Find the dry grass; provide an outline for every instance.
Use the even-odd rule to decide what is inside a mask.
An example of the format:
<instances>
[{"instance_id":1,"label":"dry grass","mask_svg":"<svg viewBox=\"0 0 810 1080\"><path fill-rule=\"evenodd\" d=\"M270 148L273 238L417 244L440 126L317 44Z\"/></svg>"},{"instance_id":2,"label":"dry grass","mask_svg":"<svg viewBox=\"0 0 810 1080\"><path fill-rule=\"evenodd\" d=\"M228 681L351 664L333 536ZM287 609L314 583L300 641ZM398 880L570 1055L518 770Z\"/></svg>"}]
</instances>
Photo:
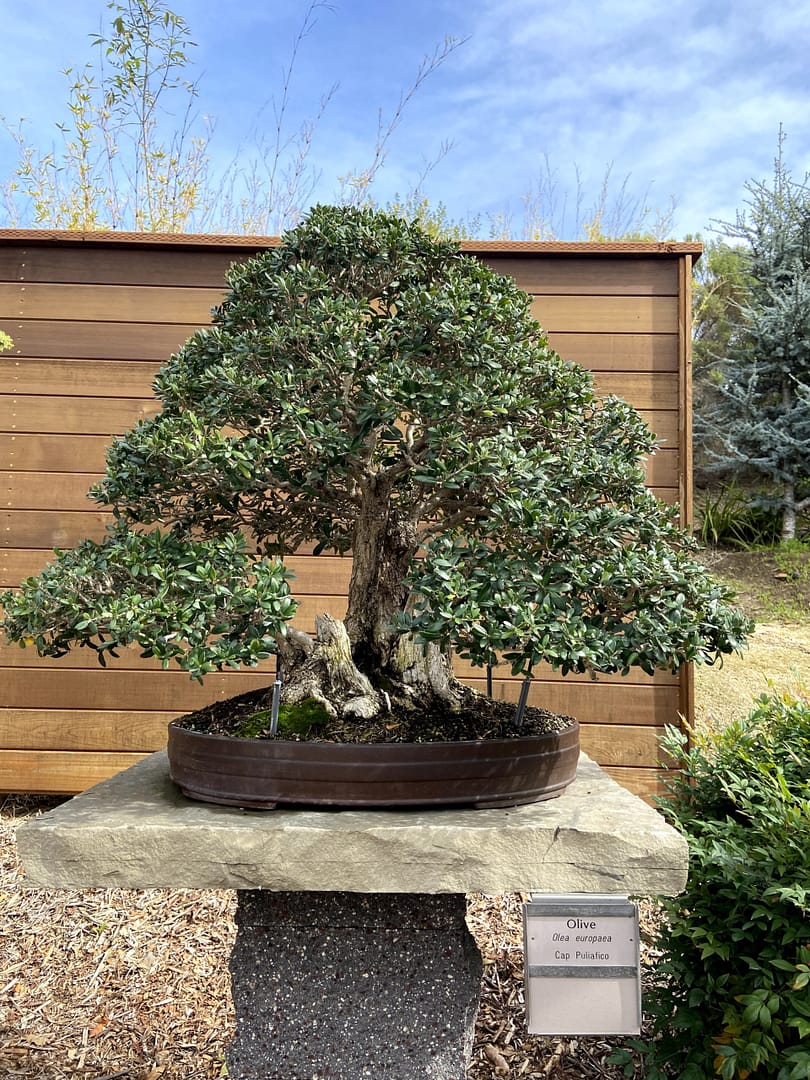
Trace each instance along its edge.
<instances>
[{"instance_id":1,"label":"dry grass","mask_svg":"<svg viewBox=\"0 0 810 1080\"><path fill-rule=\"evenodd\" d=\"M708 668L698 668L695 675L696 695L696 724L715 729L735 720L745 718L751 710L752 702L761 695L772 690L779 692L795 692L810 685L810 625L771 622L758 624L748 649L740 656L734 655L725 659L723 664Z\"/></svg>"}]
</instances>

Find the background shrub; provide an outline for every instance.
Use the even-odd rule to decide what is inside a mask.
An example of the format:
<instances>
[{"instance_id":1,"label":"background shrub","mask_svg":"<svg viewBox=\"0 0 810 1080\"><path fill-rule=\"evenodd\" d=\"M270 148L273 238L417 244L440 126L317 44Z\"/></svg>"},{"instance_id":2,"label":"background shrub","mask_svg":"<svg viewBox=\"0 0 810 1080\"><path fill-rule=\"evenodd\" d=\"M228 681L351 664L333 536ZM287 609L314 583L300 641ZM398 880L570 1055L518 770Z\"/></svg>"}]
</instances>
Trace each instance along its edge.
<instances>
[{"instance_id":1,"label":"background shrub","mask_svg":"<svg viewBox=\"0 0 810 1080\"><path fill-rule=\"evenodd\" d=\"M781 511L776 503L763 494L751 494L734 481L714 491L705 492L700 502L698 517L698 535L704 545L714 547L749 548L759 546L773 546L779 543L781 535Z\"/></svg>"},{"instance_id":2,"label":"background shrub","mask_svg":"<svg viewBox=\"0 0 810 1080\"><path fill-rule=\"evenodd\" d=\"M687 837L690 853L689 880L685 893L662 902L665 914L657 943L663 954L646 1005L652 1019L652 1037L643 1045L649 1080L672 1076L687 1080L718 1076L727 1079L752 1077L797 1080L810 1076L810 699L772 694L761 697L749 717L711 736L699 737L688 750L680 733L669 732L666 749L684 760L684 768L668 781L668 797L660 801L663 813Z\"/></svg>"}]
</instances>

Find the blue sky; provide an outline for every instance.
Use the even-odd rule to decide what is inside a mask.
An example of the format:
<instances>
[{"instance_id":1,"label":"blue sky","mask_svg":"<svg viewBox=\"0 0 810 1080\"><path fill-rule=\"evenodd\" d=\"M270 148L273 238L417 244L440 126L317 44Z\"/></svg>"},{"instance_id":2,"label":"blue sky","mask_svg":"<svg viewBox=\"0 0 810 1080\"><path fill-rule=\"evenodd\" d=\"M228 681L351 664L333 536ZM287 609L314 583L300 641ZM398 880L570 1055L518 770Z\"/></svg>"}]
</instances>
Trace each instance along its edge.
<instances>
[{"instance_id":1,"label":"blue sky","mask_svg":"<svg viewBox=\"0 0 810 1080\"><path fill-rule=\"evenodd\" d=\"M321 95L338 85L315 131L308 163L319 179L311 198L327 201L337 196L340 176L364 169L371 161L380 111L386 124L425 56L448 36L465 40L429 78L406 108L372 192L381 203L414 188L429 161L435 163L422 185L432 202L443 202L452 218L506 214L515 237L522 234L524 196L557 183L551 215L562 238L575 239L578 217L586 216L609 166L614 197L625 180L629 197L661 211L676 203L670 234L677 239L709 228L713 218L729 219L743 202L745 181L770 177L780 123L788 134L784 156L796 177L810 168L810 0L568 0L336 0L316 11L316 24L301 44L293 72L287 134L316 113ZM256 129L271 134L273 100L280 102L282 75L309 3L305 0L175 0L169 5L188 21L194 41L192 76L199 78L199 114L214 123L211 150L215 170L240 153L246 159ZM55 122L65 116L66 81L62 69L92 59L89 36L108 16L104 0L3 0L3 33L0 48L0 111L10 124L26 116L28 139L44 148L56 137ZM0 175L8 177L16 159L12 139L0 137Z\"/></svg>"}]
</instances>

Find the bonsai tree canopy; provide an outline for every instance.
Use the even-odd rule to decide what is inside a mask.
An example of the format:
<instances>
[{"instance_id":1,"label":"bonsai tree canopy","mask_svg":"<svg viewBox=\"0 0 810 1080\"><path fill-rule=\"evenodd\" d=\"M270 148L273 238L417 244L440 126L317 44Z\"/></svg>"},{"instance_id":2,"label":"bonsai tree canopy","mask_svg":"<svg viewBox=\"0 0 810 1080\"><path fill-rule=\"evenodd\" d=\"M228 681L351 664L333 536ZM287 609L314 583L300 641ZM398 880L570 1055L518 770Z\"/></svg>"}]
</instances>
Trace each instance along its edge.
<instances>
[{"instance_id":1,"label":"bonsai tree canopy","mask_svg":"<svg viewBox=\"0 0 810 1080\"><path fill-rule=\"evenodd\" d=\"M320 206L277 247L229 270L227 299L161 370L154 385L163 410L113 442L105 476L90 497L113 508L115 522L102 542L84 541L3 598L7 638L55 657L77 644L96 649L101 662L129 643L200 678L223 666L254 665L278 649L284 662L284 701L315 697L333 717L369 717L390 706L456 702L460 693L446 658L451 647L477 665L494 664L502 657L525 676L542 660L565 673L673 669L690 660L710 662L742 645L750 623L730 605L730 592L707 577L675 515L645 487L640 458L655 451L655 439L628 403L596 395L590 374L556 355L529 313L529 298L511 281L402 219L367 210ZM283 559L297 549L353 555L346 620L321 618L315 639L289 626L296 609Z\"/></svg>"}]
</instances>

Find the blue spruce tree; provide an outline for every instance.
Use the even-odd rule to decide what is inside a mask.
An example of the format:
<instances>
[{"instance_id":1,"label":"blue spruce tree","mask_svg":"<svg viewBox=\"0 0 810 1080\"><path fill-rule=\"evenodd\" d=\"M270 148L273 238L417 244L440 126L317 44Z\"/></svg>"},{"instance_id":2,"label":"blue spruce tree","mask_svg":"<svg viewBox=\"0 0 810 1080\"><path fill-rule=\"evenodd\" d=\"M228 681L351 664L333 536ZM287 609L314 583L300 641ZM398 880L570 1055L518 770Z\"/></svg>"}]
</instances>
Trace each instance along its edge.
<instances>
[{"instance_id":1,"label":"blue spruce tree","mask_svg":"<svg viewBox=\"0 0 810 1080\"><path fill-rule=\"evenodd\" d=\"M719 393L711 409L696 418L696 435L717 472L747 475L765 482L781 513L783 541L795 537L797 517L810 506L810 173L800 182L793 179L783 159L784 134L780 132L772 184L752 181L745 185L750 197L734 224L725 224L726 234L743 242L743 257L751 282L750 294L737 313L742 333L731 336L727 356L715 367Z\"/></svg>"}]
</instances>

